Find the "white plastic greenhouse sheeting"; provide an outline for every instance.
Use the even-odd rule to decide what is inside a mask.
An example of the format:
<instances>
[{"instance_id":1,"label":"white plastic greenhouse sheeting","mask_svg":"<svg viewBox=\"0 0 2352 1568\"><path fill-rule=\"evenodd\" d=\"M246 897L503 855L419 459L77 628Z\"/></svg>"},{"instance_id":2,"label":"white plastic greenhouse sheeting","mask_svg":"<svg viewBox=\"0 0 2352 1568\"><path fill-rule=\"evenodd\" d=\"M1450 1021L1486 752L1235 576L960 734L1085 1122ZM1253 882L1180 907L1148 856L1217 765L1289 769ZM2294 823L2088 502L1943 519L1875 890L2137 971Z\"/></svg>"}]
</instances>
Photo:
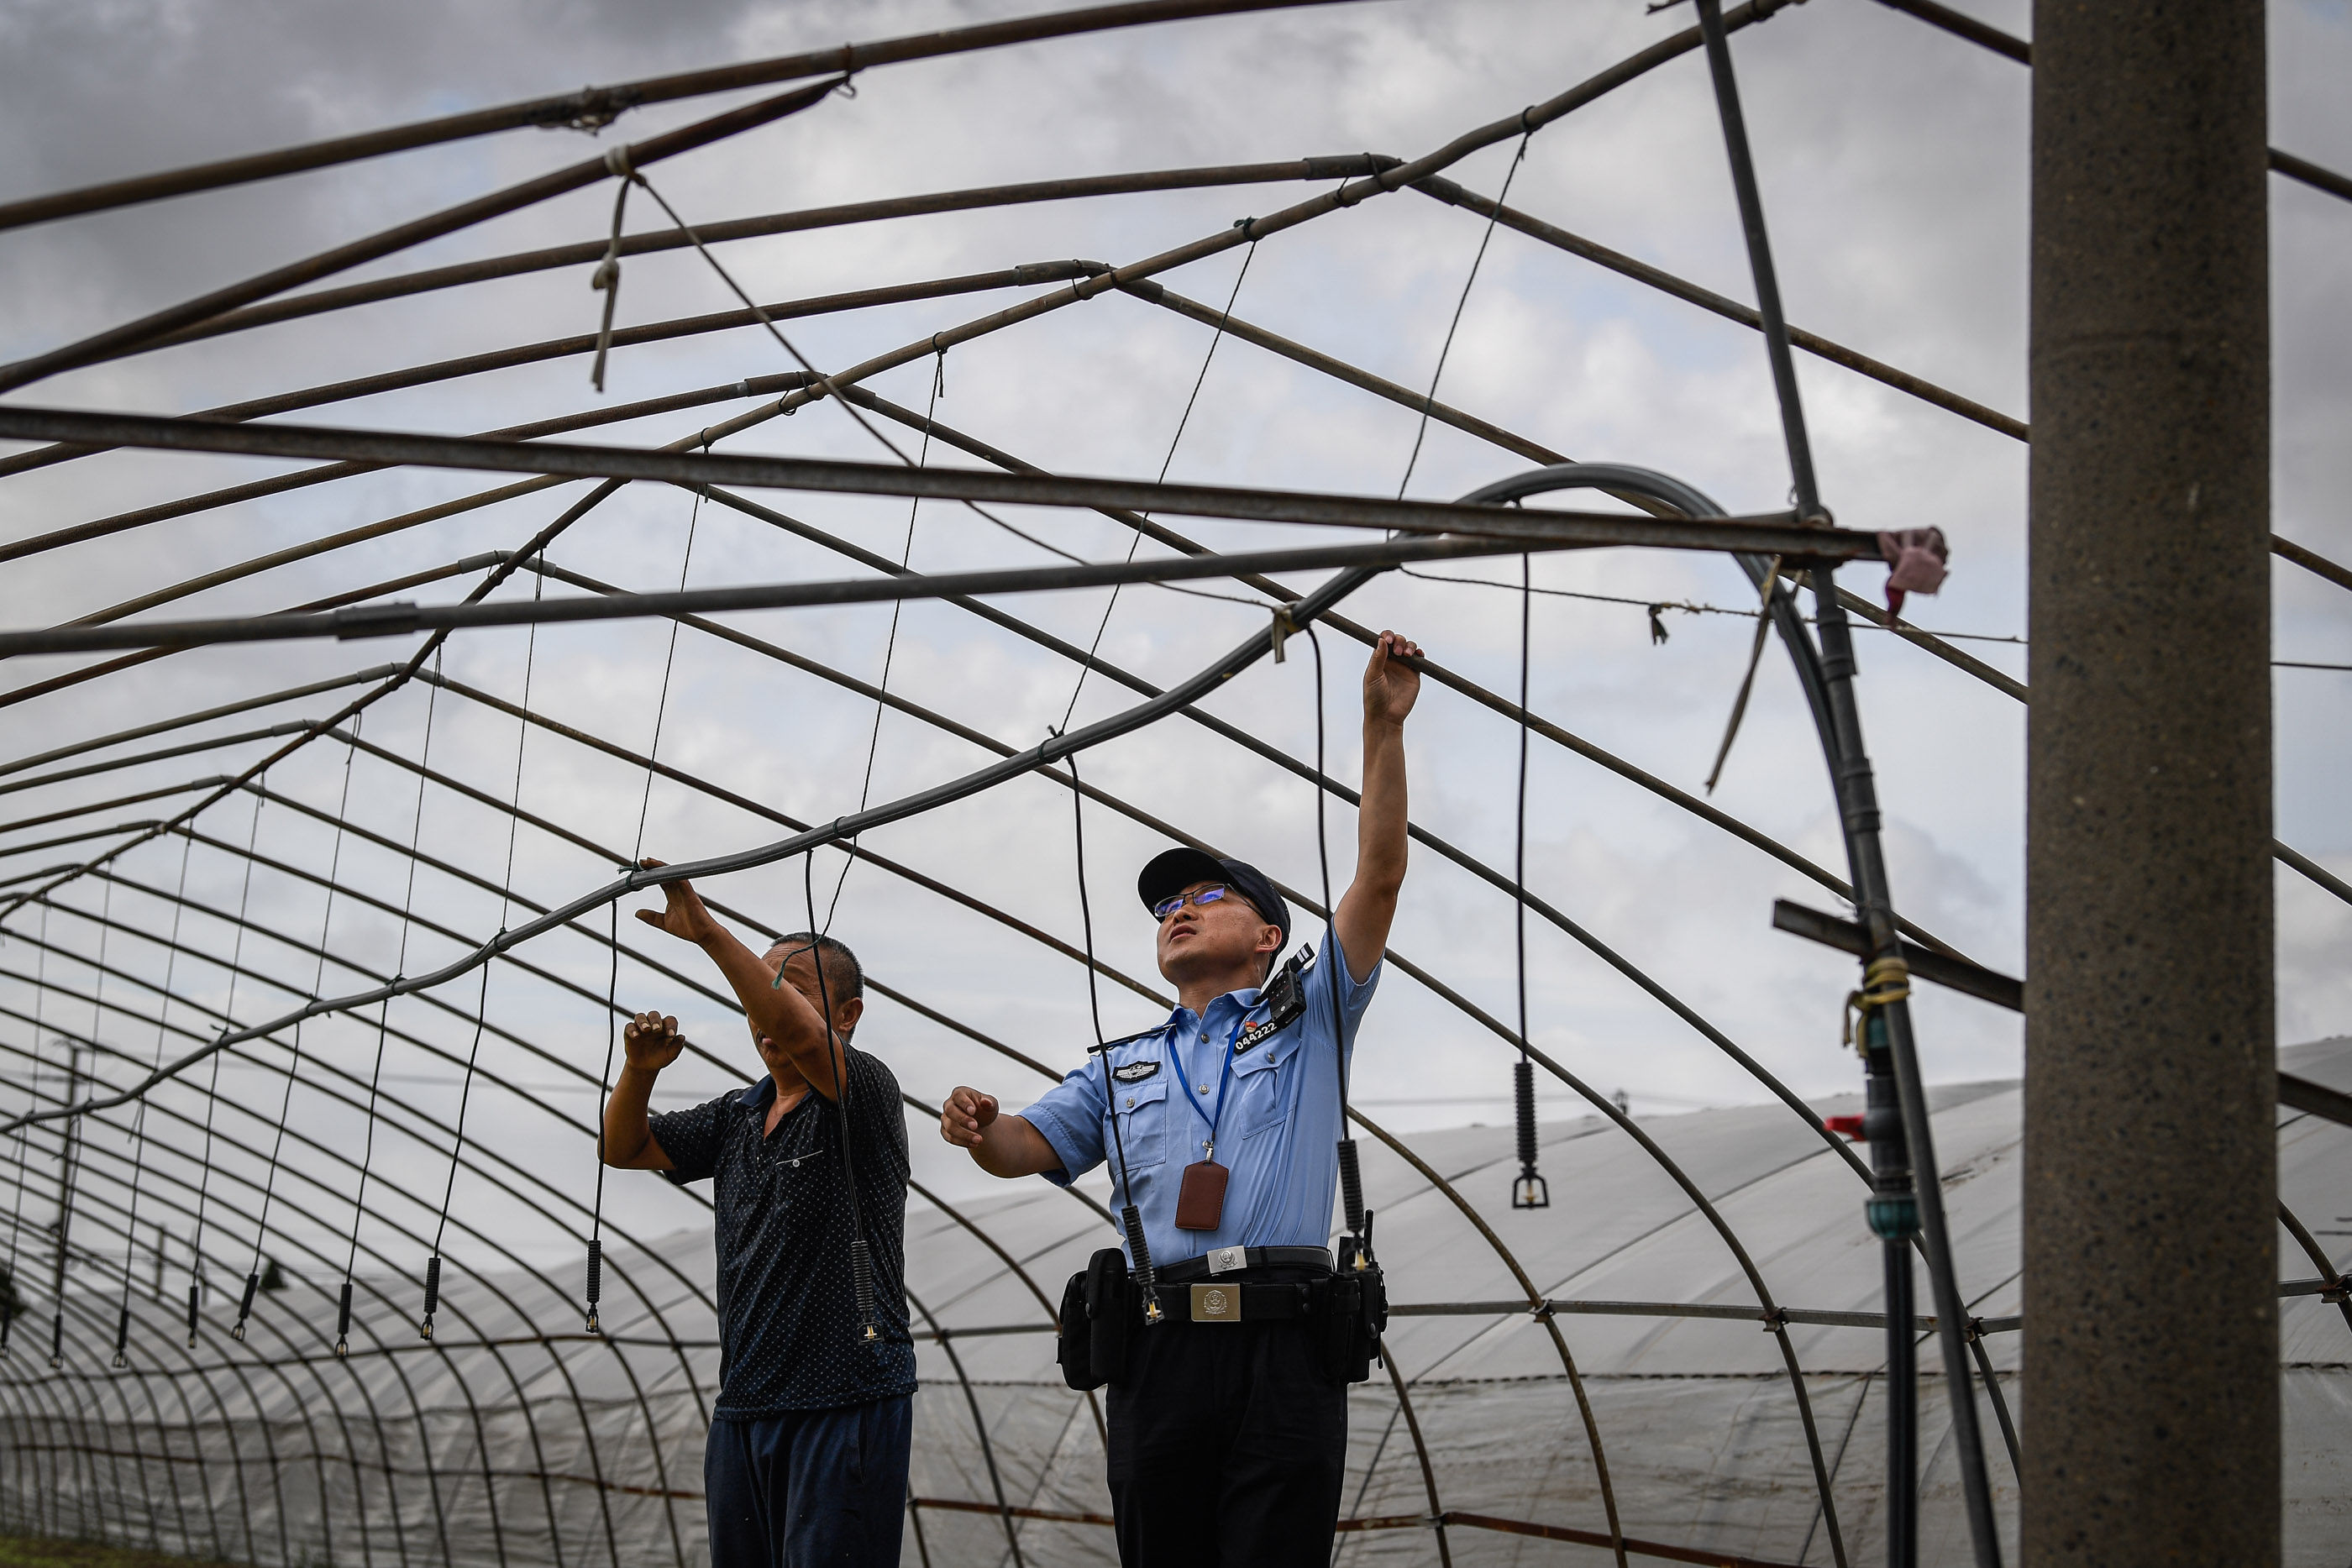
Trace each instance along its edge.
<instances>
[{"instance_id":1,"label":"white plastic greenhouse sheeting","mask_svg":"<svg viewBox=\"0 0 2352 1568\"><path fill-rule=\"evenodd\" d=\"M688 1233L607 1260L607 1343L540 1338L563 1292L521 1270L451 1291L437 1348L390 1338L338 1366L296 1306L264 1312L251 1344L142 1355L130 1374L99 1375L111 1335L110 1301L80 1313L79 1371L42 1377L21 1346L7 1378L5 1524L272 1563L699 1564L702 1431L714 1367L708 1234ZM917 1198L908 1214L908 1257L917 1328L951 1331L921 1343L909 1564L1021 1563L1037 1566L1113 1562L1096 1403L1059 1383L1047 1324L1062 1282L1110 1233L1086 1204L1032 1181L951 1212ZM1456 1563L1605 1562L1605 1548L1494 1527L1504 1521L1593 1535L1608 1530L1591 1447L1551 1333L1526 1312L1398 1316L1388 1340L1429 1458L1426 1479L1388 1373L1353 1392L1349 1464L1339 1563L1437 1562L1436 1511ZM1412 1149L1480 1211L1491 1242L1443 1192L1374 1137L1362 1139L1379 1249L1400 1304L1524 1300L1503 1248L1544 1296L1577 1302L1758 1304L1732 1249L1670 1175L1614 1124L1596 1117L1544 1129L1550 1209L1512 1212L1508 1127L1414 1135ZM1566 1312L1556 1321L1584 1384L1628 1542L1777 1564L1833 1561L1797 1402L1776 1341L1758 1322ZM1861 1182L1778 1104L1649 1119L1641 1126L1713 1204L1782 1308L1875 1312L1881 1263L1860 1217ZM2336 1307L2304 1294L2283 1302L2287 1561L2339 1563L2352 1544L2352 1328ZM1982 1317L2019 1312L2020 1095L2005 1082L1939 1090L1935 1121L1963 1289ZM1790 1325L1851 1563L1882 1561L1882 1339L1875 1328ZM2352 1131L2288 1113L2281 1121L2283 1196L2314 1229L2329 1229L2352 1175ZM1969 1560L1937 1355L1923 1344L1924 1563ZM2352 1089L2352 1040L2285 1052L2289 1070ZM2015 1476L1987 1406L1990 1458L2005 1531L2013 1527ZM2014 1333L1987 1339L2011 1411L2022 1421ZM390 1281L373 1307L361 1315L397 1324L415 1289ZM167 1309L151 1307L138 1343L177 1347ZM2316 1270L2282 1232L2282 1279L2306 1280Z\"/></svg>"}]
</instances>

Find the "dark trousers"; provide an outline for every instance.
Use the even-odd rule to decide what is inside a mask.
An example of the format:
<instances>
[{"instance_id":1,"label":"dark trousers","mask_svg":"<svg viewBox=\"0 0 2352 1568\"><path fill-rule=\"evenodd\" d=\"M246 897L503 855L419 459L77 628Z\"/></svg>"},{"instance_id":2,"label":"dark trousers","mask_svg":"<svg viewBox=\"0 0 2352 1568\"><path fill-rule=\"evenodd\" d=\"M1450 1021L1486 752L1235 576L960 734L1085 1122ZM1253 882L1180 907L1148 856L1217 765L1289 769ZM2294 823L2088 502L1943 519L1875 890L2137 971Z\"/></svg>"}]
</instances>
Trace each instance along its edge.
<instances>
[{"instance_id":1,"label":"dark trousers","mask_svg":"<svg viewBox=\"0 0 2352 1568\"><path fill-rule=\"evenodd\" d=\"M1346 1387L1325 1379L1311 1331L1295 1322L1198 1324L1183 1320L1134 1332L1128 1379L1108 1390L1108 1469L1120 1560L1126 1568L1317 1568L1329 1561L1341 1494L1347 1433ZM1187 1311L1181 1285L1163 1296L1180 1315Z\"/></svg>"},{"instance_id":2,"label":"dark trousers","mask_svg":"<svg viewBox=\"0 0 2352 1568\"><path fill-rule=\"evenodd\" d=\"M861 1405L746 1420L713 1420L704 1466L712 1568L898 1568L908 1490L912 1395L905 1395Z\"/></svg>"}]
</instances>

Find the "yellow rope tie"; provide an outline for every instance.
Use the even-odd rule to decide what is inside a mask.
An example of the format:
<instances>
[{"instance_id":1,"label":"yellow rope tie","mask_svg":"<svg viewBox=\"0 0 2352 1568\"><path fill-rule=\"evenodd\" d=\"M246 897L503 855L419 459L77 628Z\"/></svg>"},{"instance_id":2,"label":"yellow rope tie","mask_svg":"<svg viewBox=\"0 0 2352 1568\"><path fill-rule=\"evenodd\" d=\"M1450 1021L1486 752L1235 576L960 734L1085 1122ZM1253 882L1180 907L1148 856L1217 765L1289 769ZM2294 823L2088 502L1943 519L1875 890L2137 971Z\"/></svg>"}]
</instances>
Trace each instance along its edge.
<instances>
[{"instance_id":1,"label":"yellow rope tie","mask_svg":"<svg viewBox=\"0 0 2352 1568\"><path fill-rule=\"evenodd\" d=\"M1911 995L1907 963L1897 955L1873 958L1866 967L1862 988L1849 994L1842 1009L1841 1045L1853 1047L1857 1052L1866 1051L1866 1028L1855 1029L1855 1019L1895 1002L1906 999Z\"/></svg>"}]
</instances>

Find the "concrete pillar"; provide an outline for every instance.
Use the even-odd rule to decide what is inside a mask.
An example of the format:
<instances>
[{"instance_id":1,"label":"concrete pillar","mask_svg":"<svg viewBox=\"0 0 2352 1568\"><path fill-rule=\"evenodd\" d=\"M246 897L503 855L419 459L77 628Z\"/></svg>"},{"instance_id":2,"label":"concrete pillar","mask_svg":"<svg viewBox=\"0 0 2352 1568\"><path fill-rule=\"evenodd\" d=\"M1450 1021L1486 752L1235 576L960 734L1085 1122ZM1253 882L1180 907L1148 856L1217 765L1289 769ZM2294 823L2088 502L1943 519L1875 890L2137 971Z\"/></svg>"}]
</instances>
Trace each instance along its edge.
<instances>
[{"instance_id":1,"label":"concrete pillar","mask_svg":"<svg viewBox=\"0 0 2352 1568\"><path fill-rule=\"evenodd\" d=\"M2029 1565L2273 1564L2280 1552L2268 559L2269 389L2263 8L2261 0L2036 0L2032 47L2031 683L2028 804L2023 1561Z\"/></svg>"}]
</instances>

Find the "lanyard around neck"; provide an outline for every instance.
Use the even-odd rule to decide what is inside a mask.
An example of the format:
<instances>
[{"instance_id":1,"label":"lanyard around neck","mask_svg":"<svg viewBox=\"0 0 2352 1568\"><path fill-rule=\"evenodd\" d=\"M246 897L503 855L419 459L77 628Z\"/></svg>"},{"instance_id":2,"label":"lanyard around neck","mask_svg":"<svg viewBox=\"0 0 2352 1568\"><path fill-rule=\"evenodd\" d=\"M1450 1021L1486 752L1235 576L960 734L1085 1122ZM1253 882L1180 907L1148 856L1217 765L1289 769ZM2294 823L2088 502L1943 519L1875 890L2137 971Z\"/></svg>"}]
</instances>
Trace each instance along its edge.
<instances>
[{"instance_id":1,"label":"lanyard around neck","mask_svg":"<svg viewBox=\"0 0 2352 1568\"><path fill-rule=\"evenodd\" d=\"M1170 1050L1171 1065L1183 1090L1186 1101L1209 1126L1209 1135L1205 1145L1205 1157L1213 1158L1217 1130L1232 1078L1235 1042L1246 1023L1249 1009L1244 1009L1226 1040L1214 1114L1202 1110L1182 1066L1183 1045L1181 1040L1171 1043Z\"/></svg>"}]
</instances>

